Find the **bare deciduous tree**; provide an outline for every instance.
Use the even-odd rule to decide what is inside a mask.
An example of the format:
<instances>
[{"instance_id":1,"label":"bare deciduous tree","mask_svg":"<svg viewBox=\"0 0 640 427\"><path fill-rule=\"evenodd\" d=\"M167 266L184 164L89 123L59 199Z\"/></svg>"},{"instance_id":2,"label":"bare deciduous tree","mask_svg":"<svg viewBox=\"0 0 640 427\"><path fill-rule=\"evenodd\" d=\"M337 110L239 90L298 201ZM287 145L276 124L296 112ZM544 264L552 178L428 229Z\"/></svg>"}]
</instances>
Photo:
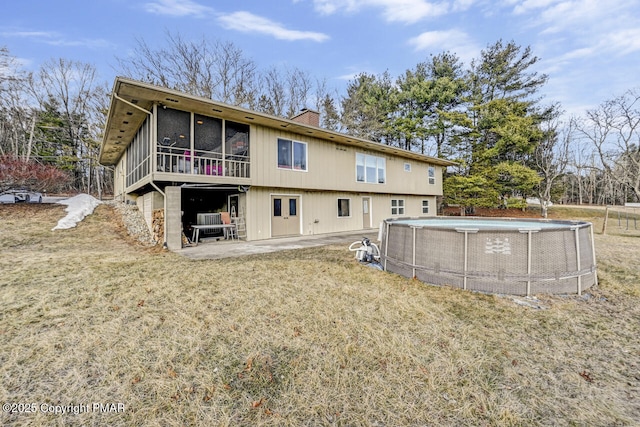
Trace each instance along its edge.
<instances>
[{"instance_id":1,"label":"bare deciduous tree","mask_svg":"<svg viewBox=\"0 0 640 427\"><path fill-rule=\"evenodd\" d=\"M309 98L312 86L311 78L308 73L296 68L286 70L286 85L288 92L288 97L287 116L290 117L295 115L303 108L309 106Z\"/></svg>"},{"instance_id":2,"label":"bare deciduous tree","mask_svg":"<svg viewBox=\"0 0 640 427\"><path fill-rule=\"evenodd\" d=\"M548 208L551 204L552 192L554 186L559 178L565 173L569 160L570 145L572 136L571 122L569 122L569 127L562 129L556 113L553 118L542 123L541 128L543 134L543 138L536 147L533 158L538 172L541 176L541 181L538 187L538 195L540 200L542 217L547 218Z\"/></svg>"},{"instance_id":3,"label":"bare deciduous tree","mask_svg":"<svg viewBox=\"0 0 640 427\"><path fill-rule=\"evenodd\" d=\"M310 107L313 101L314 84L310 74L297 68L282 68L272 67L263 72L259 71L255 63L244 55L241 49L231 42L209 41L205 38L195 41L186 40L178 34L167 33L167 46L159 49L152 48L145 40L139 39L132 55L118 60L123 74L132 78L196 95L282 117L290 117L306 107ZM321 104L316 102L315 108L319 108Z\"/></svg>"},{"instance_id":4,"label":"bare deciduous tree","mask_svg":"<svg viewBox=\"0 0 640 427\"><path fill-rule=\"evenodd\" d=\"M261 92L258 105L257 110L265 113L283 117L291 117L298 113L304 108L312 107L314 100L315 104L313 107L319 110L318 98L320 91L325 89L321 86L314 86L311 76L306 72L297 68L286 68L282 70L272 66L261 75ZM315 88L315 99L312 98L312 94Z\"/></svg>"},{"instance_id":5,"label":"bare deciduous tree","mask_svg":"<svg viewBox=\"0 0 640 427\"><path fill-rule=\"evenodd\" d=\"M54 153L60 156L66 156L68 160L74 163L74 182L77 189L90 193L92 190L91 179L94 172L93 168L97 166L97 157L99 150L99 143L98 138L104 119L102 109L104 109L104 92L96 83L96 70L94 66L89 64L61 59L49 61L42 66L31 87L33 95L39 102L40 106L48 106L49 110L58 117L57 126L50 127L62 138L56 142L57 148Z\"/></svg>"},{"instance_id":6,"label":"bare deciduous tree","mask_svg":"<svg viewBox=\"0 0 640 427\"><path fill-rule=\"evenodd\" d=\"M620 96L605 102L595 109L587 111L586 118L577 122L576 129L582 137L591 143L594 148L594 152L604 172L619 184L628 188L633 192L635 200L640 200L640 90L629 90Z\"/></svg>"},{"instance_id":7,"label":"bare deciduous tree","mask_svg":"<svg viewBox=\"0 0 640 427\"><path fill-rule=\"evenodd\" d=\"M328 91L326 80L317 80L316 87L316 110L320 112L321 123L320 124L323 128L335 131L342 131L341 126L340 115L335 100L339 99L339 95L336 91L333 95Z\"/></svg>"},{"instance_id":8,"label":"bare deciduous tree","mask_svg":"<svg viewBox=\"0 0 640 427\"><path fill-rule=\"evenodd\" d=\"M19 156L28 161L30 157L33 143L33 133L37 112L25 88L29 85L32 76L21 69L16 58L11 56L7 48L3 47L0 50L0 155L8 154Z\"/></svg>"},{"instance_id":9,"label":"bare deciduous tree","mask_svg":"<svg viewBox=\"0 0 640 427\"><path fill-rule=\"evenodd\" d=\"M261 79L263 91L260 97L260 102L258 107L261 112L278 116L284 116L287 104L286 95L286 82L279 71L275 67L271 67L262 75Z\"/></svg>"},{"instance_id":10,"label":"bare deciduous tree","mask_svg":"<svg viewBox=\"0 0 640 427\"><path fill-rule=\"evenodd\" d=\"M184 39L178 34L167 33L167 47L153 50L144 39L138 39L132 56L117 59L125 76L161 86L179 90L190 94L250 108L257 104L256 74L256 66L253 61L245 57L241 49L230 42L211 42L204 38L190 41Z\"/></svg>"}]
</instances>

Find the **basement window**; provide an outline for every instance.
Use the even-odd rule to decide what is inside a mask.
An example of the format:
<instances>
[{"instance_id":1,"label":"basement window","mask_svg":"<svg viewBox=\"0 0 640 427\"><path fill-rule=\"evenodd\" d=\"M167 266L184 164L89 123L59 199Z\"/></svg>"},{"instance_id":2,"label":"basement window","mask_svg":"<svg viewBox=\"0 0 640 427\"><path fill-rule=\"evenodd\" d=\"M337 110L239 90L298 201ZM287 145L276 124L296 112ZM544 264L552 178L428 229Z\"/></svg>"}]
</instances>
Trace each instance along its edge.
<instances>
[{"instance_id":1,"label":"basement window","mask_svg":"<svg viewBox=\"0 0 640 427\"><path fill-rule=\"evenodd\" d=\"M405 203L404 199L392 199L391 202L391 214L394 215L404 215L405 211Z\"/></svg>"},{"instance_id":2,"label":"basement window","mask_svg":"<svg viewBox=\"0 0 640 427\"><path fill-rule=\"evenodd\" d=\"M350 199L339 198L338 201L338 217L350 217Z\"/></svg>"},{"instance_id":3,"label":"basement window","mask_svg":"<svg viewBox=\"0 0 640 427\"><path fill-rule=\"evenodd\" d=\"M429 200L422 200L422 213L424 214L428 214L429 212Z\"/></svg>"}]
</instances>

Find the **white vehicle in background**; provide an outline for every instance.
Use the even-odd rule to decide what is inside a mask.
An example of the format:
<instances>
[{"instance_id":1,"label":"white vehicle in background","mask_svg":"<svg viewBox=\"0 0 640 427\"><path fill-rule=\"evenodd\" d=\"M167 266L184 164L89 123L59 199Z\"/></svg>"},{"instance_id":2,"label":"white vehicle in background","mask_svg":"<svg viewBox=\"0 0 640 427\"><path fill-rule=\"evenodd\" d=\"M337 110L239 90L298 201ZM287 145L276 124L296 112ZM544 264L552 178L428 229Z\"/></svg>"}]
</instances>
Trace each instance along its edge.
<instances>
[{"instance_id":1,"label":"white vehicle in background","mask_svg":"<svg viewBox=\"0 0 640 427\"><path fill-rule=\"evenodd\" d=\"M42 203L43 197L42 193L38 192L21 189L16 190L9 190L1 194L0 195L0 203Z\"/></svg>"},{"instance_id":2,"label":"white vehicle in background","mask_svg":"<svg viewBox=\"0 0 640 427\"><path fill-rule=\"evenodd\" d=\"M15 195L13 194L7 193L4 193L0 194L0 204L16 203L15 202Z\"/></svg>"}]
</instances>

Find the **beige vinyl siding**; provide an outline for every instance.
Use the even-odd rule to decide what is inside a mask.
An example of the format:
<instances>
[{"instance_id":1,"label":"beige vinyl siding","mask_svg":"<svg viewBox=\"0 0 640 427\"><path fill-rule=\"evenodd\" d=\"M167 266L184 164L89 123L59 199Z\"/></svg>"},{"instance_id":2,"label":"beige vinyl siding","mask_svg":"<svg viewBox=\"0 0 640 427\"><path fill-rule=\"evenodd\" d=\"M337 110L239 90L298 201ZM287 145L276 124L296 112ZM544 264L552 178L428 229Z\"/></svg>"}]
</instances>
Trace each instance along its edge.
<instances>
[{"instance_id":1,"label":"beige vinyl siding","mask_svg":"<svg viewBox=\"0 0 640 427\"><path fill-rule=\"evenodd\" d=\"M363 150L275 129L252 125L251 140L251 184L269 187L296 188L304 189L357 192L388 193L431 195L441 194L442 184L438 178L435 185L428 184L428 163L420 162L369 150ZM277 142L278 138L307 143L307 172L277 168ZM356 182L356 152L386 158L386 182L382 184ZM404 163L411 163L411 172L405 172ZM436 166L436 177L441 176L441 167Z\"/></svg>"},{"instance_id":2,"label":"beige vinyl siding","mask_svg":"<svg viewBox=\"0 0 640 427\"><path fill-rule=\"evenodd\" d=\"M255 137L256 144L251 143L254 148L251 153L252 165L251 175L253 184L268 187L300 188L324 190L328 189L335 190L343 189L351 184L355 183L355 154L336 150L336 145L313 138L307 138L291 133L263 127L255 127ZM277 168L277 138L282 138L305 143L307 144L307 171L281 169Z\"/></svg>"},{"instance_id":3,"label":"beige vinyl siding","mask_svg":"<svg viewBox=\"0 0 640 427\"><path fill-rule=\"evenodd\" d=\"M161 178L154 169L149 178L136 183L125 190L130 192L135 190L152 179L156 181L187 182L203 184L225 184L327 191L340 191L364 193L430 195L442 194L441 167L435 165L436 177L436 184L428 184L428 171L429 163L369 150L363 150L311 137L253 124L250 128L250 178L163 173ZM307 171L283 169L277 167L277 145L278 137L307 144ZM356 182L356 155L359 153L385 158L386 179L384 184ZM127 156L125 152L117 165L122 171L126 170ZM123 176L116 174L116 192L123 188ZM405 163L411 164L411 172L406 172L404 168ZM155 155L151 161L155 162Z\"/></svg>"},{"instance_id":4,"label":"beige vinyl siding","mask_svg":"<svg viewBox=\"0 0 640 427\"><path fill-rule=\"evenodd\" d=\"M125 180L126 162L127 156L126 151L122 156L114 169L114 198L117 200L124 200L125 194L125 187L126 189Z\"/></svg>"},{"instance_id":5,"label":"beige vinyl siding","mask_svg":"<svg viewBox=\"0 0 640 427\"><path fill-rule=\"evenodd\" d=\"M384 219L391 218L391 199L402 199L406 202L403 216L414 217L422 216L422 200L429 200L430 210L429 215L436 215L436 195L442 194L442 167L414 159L409 159L388 153L362 149L278 129L252 124L250 128L250 178L163 173L162 180L166 181L249 186L249 190L242 198L248 241L272 238L272 195L300 196L299 206L300 234L307 235L342 232L360 230L369 225L363 222L363 197L370 198L370 223L375 229ZM278 138L305 143L307 151L307 171L282 169L278 168ZM385 184L356 182L356 157L357 153L385 158ZM148 180L139 180L134 186L127 188L124 182L127 158L126 151L115 168L115 193L123 195L136 190ZM338 202L340 198L349 199L350 215L346 217L338 217ZM430 166L435 167L435 184L429 184L428 170ZM157 172L153 171L150 178L159 179ZM410 171L405 171L405 163L410 164Z\"/></svg>"},{"instance_id":6,"label":"beige vinyl siding","mask_svg":"<svg viewBox=\"0 0 640 427\"><path fill-rule=\"evenodd\" d=\"M429 200L431 209L429 215L435 215L436 196L393 195L389 194L355 193L341 191L329 192L299 190L295 189L252 187L246 195L247 201L247 212L246 219L248 240L258 240L271 238L271 210L272 196L300 196L299 212L302 235L309 235L353 231L363 229L363 197L371 198L371 221L373 228L377 228L380 223L385 219L391 218L391 199L405 199L405 212L402 217L417 217L422 216L422 200ZM338 202L339 198L350 199L350 217L338 217Z\"/></svg>"},{"instance_id":7,"label":"beige vinyl siding","mask_svg":"<svg viewBox=\"0 0 640 427\"><path fill-rule=\"evenodd\" d=\"M246 195L246 207L247 211L245 220L247 228L247 240L259 240L271 238L271 222L272 214L271 195L290 196L300 196L300 205L298 211L301 221L304 221L304 212L305 210L303 206L305 197L299 191L290 189L272 188L252 187Z\"/></svg>"},{"instance_id":8,"label":"beige vinyl siding","mask_svg":"<svg viewBox=\"0 0 640 427\"><path fill-rule=\"evenodd\" d=\"M418 197L412 196L405 198L405 216L419 217L426 216L436 216L436 196L422 197ZM422 200L429 200L429 214L422 214Z\"/></svg>"}]
</instances>

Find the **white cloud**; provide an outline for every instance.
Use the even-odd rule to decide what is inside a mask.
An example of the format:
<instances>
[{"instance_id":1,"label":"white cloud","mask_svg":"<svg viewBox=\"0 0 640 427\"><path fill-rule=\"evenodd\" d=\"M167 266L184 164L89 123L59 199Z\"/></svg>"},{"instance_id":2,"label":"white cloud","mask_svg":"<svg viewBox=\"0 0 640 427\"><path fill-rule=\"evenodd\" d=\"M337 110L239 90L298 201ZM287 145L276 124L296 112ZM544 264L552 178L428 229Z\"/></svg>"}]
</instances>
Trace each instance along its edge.
<instances>
[{"instance_id":1,"label":"white cloud","mask_svg":"<svg viewBox=\"0 0 640 427\"><path fill-rule=\"evenodd\" d=\"M622 55L626 55L635 52L640 51L640 28L629 28L627 29L621 29L607 34L603 42L608 48L613 50Z\"/></svg>"},{"instance_id":2,"label":"white cloud","mask_svg":"<svg viewBox=\"0 0 640 427\"><path fill-rule=\"evenodd\" d=\"M212 13L214 9L199 4L190 0L156 0L155 2L147 3L144 6L146 11L154 14L176 16L182 17L183 16L194 16L198 17L205 16Z\"/></svg>"},{"instance_id":3,"label":"white cloud","mask_svg":"<svg viewBox=\"0 0 640 427\"><path fill-rule=\"evenodd\" d=\"M249 33L257 33L269 35L277 39L294 41L297 40L309 40L318 42L322 42L329 39L328 35L316 32L291 30L286 28L281 24L245 11L241 11L218 16L218 20L224 28Z\"/></svg>"},{"instance_id":4,"label":"white cloud","mask_svg":"<svg viewBox=\"0 0 640 427\"><path fill-rule=\"evenodd\" d=\"M380 8L385 19L390 22L400 22L409 24L414 23L426 18L432 18L446 14L449 10L448 2L443 1L437 2L433 2L426 0L313 0L316 11L327 15L343 11L347 13L353 13L365 8ZM464 6L471 3L474 0L456 0L455 4L459 6Z\"/></svg>"},{"instance_id":5,"label":"white cloud","mask_svg":"<svg viewBox=\"0 0 640 427\"><path fill-rule=\"evenodd\" d=\"M357 75L361 74L361 72L354 72L352 73L344 74L337 77L338 80L350 81L354 80Z\"/></svg>"},{"instance_id":6,"label":"white cloud","mask_svg":"<svg viewBox=\"0 0 640 427\"><path fill-rule=\"evenodd\" d=\"M336 77L337 80L348 81L356 80L354 79L359 75L364 73L367 74L376 75L378 72L371 70L369 65L364 65L360 64L358 65L354 65L346 66L345 69L346 73Z\"/></svg>"},{"instance_id":7,"label":"white cloud","mask_svg":"<svg viewBox=\"0 0 640 427\"><path fill-rule=\"evenodd\" d=\"M624 56L635 52L640 51L640 29L636 28L632 29L623 29L601 35L601 40L597 43L567 51L555 58L552 61L558 64L563 64L574 61L605 55L612 57Z\"/></svg>"},{"instance_id":8,"label":"white cloud","mask_svg":"<svg viewBox=\"0 0 640 427\"><path fill-rule=\"evenodd\" d=\"M454 0L451 8L453 12L456 12L465 11L471 8L476 2L476 0Z\"/></svg>"},{"instance_id":9,"label":"white cloud","mask_svg":"<svg viewBox=\"0 0 640 427\"><path fill-rule=\"evenodd\" d=\"M13 31L10 30L0 33L3 37L8 37L31 38L49 38L56 37L59 35L55 32L35 31L23 31L19 30Z\"/></svg>"},{"instance_id":10,"label":"white cloud","mask_svg":"<svg viewBox=\"0 0 640 427\"><path fill-rule=\"evenodd\" d=\"M614 5L605 3L597 0L574 0L572 1L563 1L555 4L539 13L538 17L538 21L541 25L546 26L545 32L550 33L569 31L579 31L585 28L590 28L597 31L598 26L591 26L597 24L604 25L611 13L609 8L614 9Z\"/></svg>"},{"instance_id":11,"label":"white cloud","mask_svg":"<svg viewBox=\"0 0 640 427\"><path fill-rule=\"evenodd\" d=\"M349 11L355 10L355 6L354 2L347 1L325 0L313 0L315 10L325 15L330 15L334 13L339 9L345 9Z\"/></svg>"},{"instance_id":12,"label":"white cloud","mask_svg":"<svg viewBox=\"0 0 640 427\"><path fill-rule=\"evenodd\" d=\"M599 0L520 0L515 3L513 11L515 15L529 17L530 28L540 28L537 44L547 51L545 62L550 70L563 72L569 64L576 64L582 61L603 58L620 57L638 52L640 48L640 31L638 24L637 11L640 5L638 0L610 0L606 2Z\"/></svg>"},{"instance_id":13,"label":"white cloud","mask_svg":"<svg viewBox=\"0 0 640 427\"><path fill-rule=\"evenodd\" d=\"M543 27L543 33L582 33L597 34L611 28L630 26L637 27L637 10L640 6L638 0L610 0L606 2L599 0L526 0L516 2L513 11L514 15L529 17L530 24L535 27Z\"/></svg>"},{"instance_id":14,"label":"white cloud","mask_svg":"<svg viewBox=\"0 0 640 427\"><path fill-rule=\"evenodd\" d=\"M436 4L420 0L378 0L373 2L384 9L384 15L387 21L394 22L414 23L425 18L435 17L443 15L447 13L448 9L447 5L443 3Z\"/></svg>"},{"instance_id":15,"label":"white cloud","mask_svg":"<svg viewBox=\"0 0 640 427\"><path fill-rule=\"evenodd\" d=\"M107 40L103 39L83 39L74 40L62 39L51 40L45 43L52 45L59 46L82 47L86 47L92 49L98 49L114 47L115 45Z\"/></svg>"},{"instance_id":16,"label":"white cloud","mask_svg":"<svg viewBox=\"0 0 640 427\"><path fill-rule=\"evenodd\" d=\"M465 32L455 29L442 31L431 31L425 32L409 40L409 44L413 45L416 51L429 50L435 50L439 52L445 51L449 51L456 54L462 61L468 64L471 60L479 54L480 49L470 37Z\"/></svg>"},{"instance_id":17,"label":"white cloud","mask_svg":"<svg viewBox=\"0 0 640 427\"><path fill-rule=\"evenodd\" d=\"M89 39L85 38L77 39L68 39L58 32L52 31L39 31L17 30L7 30L0 32L0 36L7 38L19 38L30 39L37 42L55 46L85 47L93 49L109 48L113 46L112 43L104 39Z\"/></svg>"},{"instance_id":18,"label":"white cloud","mask_svg":"<svg viewBox=\"0 0 640 427\"><path fill-rule=\"evenodd\" d=\"M580 48L568 51L561 56L556 59L556 61L563 62L571 61L579 59L587 58L597 53L595 45L588 47Z\"/></svg>"},{"instance_id":19,"label":"white cloud","mask_svg":"<svg viewBox=\"0 0 640 427\"><path fill-rule=\"evenodd\" d=\"M546 8L559 0L526 0L516 5L513 12L516 14L522 14L530 12L542 8Z\"/></svg>"}]
</instances>

